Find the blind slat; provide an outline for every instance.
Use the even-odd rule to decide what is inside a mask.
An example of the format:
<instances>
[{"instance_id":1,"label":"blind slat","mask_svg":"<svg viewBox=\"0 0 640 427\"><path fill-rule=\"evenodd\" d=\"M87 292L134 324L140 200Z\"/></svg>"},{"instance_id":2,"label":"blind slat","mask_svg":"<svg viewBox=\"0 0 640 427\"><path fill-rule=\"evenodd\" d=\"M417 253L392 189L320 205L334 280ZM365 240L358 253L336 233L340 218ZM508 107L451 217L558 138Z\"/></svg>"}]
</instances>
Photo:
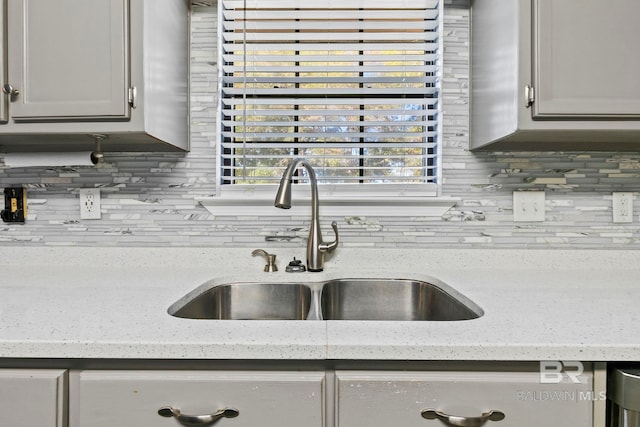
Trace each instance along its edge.
<instances>
[{"instance_id":1,"label":"blind slat","mask_svg":"<svg viewBox=\"0 0 640 427\"><path fill-rule=\"evenodd\" d=\"M363 143L358 143L358 145L347 146L342 142L339 143L335 142L311 143L301 142L296 143L295 148L298 149L351 149L355 147L360 147L368 149L377 149L382 148L389 143L381 142L374 142L370 141ZM247 142L237 142L226 141L221 144L222 148L239 148L260 150L265 148L272 149L280 149L293 148L290 144L282 142L261 142L257 143ZM415 143L393 143L393 148L398 148L402 149L406 148L415 149L416 147L431 148L435 148L436 143L421 143L419 144Z\"/></svg>"},{"instance_id":2,"label":"blind slat","mask_svg":"<svg viewBox=\"0 0 640 427\"><path fill-rule=\"evenodd\" d=\"M388 156L377 155L373 154L363 155L357 155L353 154L351 158L352 161L384 159L388 158ZM410 155L397 155L390 157L394 158L402 159L422 160L424 156ZM253 154L252 157L254 159L270 159L274 157L273 155L269 155ZM341 156L328 154L321 154L321 158L324 159L341 158ZM243 155L239 154L237 155L225 155L226 158L243 159ZM338 166L335 169L346 168L347 166L342 167ZM308 157L313 158L313 154L309 154ZM280 158L285 159L289 157L280 156Z\"/></svg>"},{"instance_id":3,"label":"blind slat","mask_svg":"<svg viewBox=\"0 0 640 427\"><path fill-rule=\"evenodd\" d=\"M249 88L247 91L249 96L264 95L277 96L294 95L298 94L302 96L305 95L335 95L358 94L368 94L375 95L392 94L396 92L386 89L366 88L355 90L346 90L342 88L332 89L325 88L317 89L302 88L298 89L288 89L284 88L272 89L255 89ZM436 88L403 88L401 91L405 94L424 94L422 93L432 94L436 92ZM242 93L242 91L234 90L225 90L225 93L231 95L238 95Z\"/></svg>"},{"instance_id":4,"label":"blind slat","mask_svg":"<svg viewBox=\"0 0 640 427\"><path fill-rule=\"evenodd\" d=\"M390 14L395 21L399 20L416 19L416 10L404 9L395 9L391 14L389 10L372 9L370 10L342 9L338 14L335 10L317 9L312 9L298 10L294 9L274 10L265 9L244 11L240 10L228 9L223 12L225 20L224 25L226 26L230 22L244 20L261 20L265 21L279 19L295 20L314 19L332 21L360 20L361 19L382 19L389 20ZM420 9L419 12L422 17L426 19L437 19L438 10L430 9Z\"/></svg>"},{"instance_id":5,"label":"blind slat","mask_svg":"<svg viewBox=\"0 0 640 427\"><path fill-rule=\"evenodd\" d=\"M437 22L430 22L426 26L424 20L417 20L418 17L395 21L366 20L329 20L317 19L312 14L304 20L294 20L290 19L275 21L260 20L252 21L229 21L223 25L224 30L236 33L246 30L247 34L254 33L268 39L272 33L288 33L291 40L292 31L308 32L328 30L334 31L338 30L345 31L350 34L362 31L389 33L394 33L398 32L405 33L405 38L415 34L423 34L425 30L436 28Z\"/></svg>"},{"instance_id":6,"label":"blind slat","mask_svg":"<svg viewBox=\"0 0 640 427\"><path fill-rule=\"evenodd\" d=\"M416 51L420 50L429 52L437 49L438 45L434 42L425 42L426 38L419 41L405 44L377 42L372 44L332 41L330 45L326 43L305 43L304 45L291 42L283 42L275 44L264 42L260 43L246 44L239 43L222 45L221 48L225 53L234 52L239 52L240 56L245 51L249 53L266 51L271 52L322 51L340 52L347 51L390 51L400 51L409 50Z\"/></svg>"},{"instance_id":7,"label":"blind slat","mask_svg":"<svg viewBox=\"0 0 640 427\"><path fill-rule=\"evenodd\" d=\"M237 42L246 40L248 43L255 42L290 41L294 39L302 41L316 41L320 40L327 41L350 41L361 40L365 42L372 41L398 41L425 40L423 35L410 32L337 32L324 33L320 32L299 33L293 31L289 32L249 33L233 32L223 33L223 38L225 42Z\"/></svg>"},{"instance_id":8,"label":"blind slat","mask_svg":"<svg viewBox=\"0 0 640 427\"><path fill-rule=\"evenodd\" d=\"M404 9L413 10L438 8L439 4L438 0L396 0L392 1L386 0L323 0L321 4L317 1L301 0L246 0L246 9L315 9L322 8L330 10L337 9ZM245 5L245 0L223 0L221 3L225 9L242 9Z\"/></svg>"},{"instance_id":9,"label":"blind slat","mask_svg":"<svg viewBox=\"0 0 640 427\"><path fill-rule=\"evenodd\" d=\"M363 126L357 121L315 121L311 120L295 121L258 121L242 120L242 116L234 120L222 120L222 124L226 127L232 127L245 125L248 127L256 126L277 127L303 126L308 128L313 126L318 127L346 127ZM388 121L375 121L367 121L365 127L398 126L393 123ZM415 126L419 125L424 126L436 124L436 120L417 120L415 121L411 121L411 125Z\"/></svg>"},{"instance_id":10,"label":"blind slat","mask_svg":"<svg viewBox=\"0 0 640 427\"><path fill-rule=\"evenodd\" d=\"M396 110L398 105L402 105L406 111L412 111L416 105L425 106L433 105L438 101L435 99L427 98L409 99L405 99L400 97L395 99L383 98L337 98L329 100L325 98L281 98L276 101L272 99L258 98L248 98L244 100L241 98L230 98L220 99L225 106L233 108L239 105L259 106L288 105L302 107L312 105L323 105L331 108L335 105L354 105L377 106L389 106L390 109Z\"/></svg>"},{"instance_id":11,"label":"blind slat","mask_svg":"<svg viewBox=\"0 0 640 427\"><path fill-rule=\"evenodd\" d=\"M436 132L420 132L417 136L415 132L344 132L315 132L274 132L247 132L246 136L241 140L247 143L254 141L269 141L286 139L290 140L294 138L298 139L301 143L305 141L316 141L317 143L329 141L338 141L342 144L349 140L353 141L363 146L367 145L367 140L378 141L387 137L389 141L381 141L381 144L388 144L390 148L401 145L398 141L405 140L410 140L414 147L418 143L422 143L423 138L435 137ZM230 139L234 138L235 133L231 131L227 132L223 131L222 135ZM291 142L277 142L283 146L287 146ZM223 147L228 142L223 142Z\"/></svg>"},{"instance_id":12,"label":"blind slat","mask_svg":"<svg viewBox=\"0 0 640 427\"><path fill-rule=\"evenodd\" d=\"M226 54L222 56L225 63L242 63L246 60L247 64L253 63L272 62L303 62L307 63L314 62L321 62L325 63L338 62L372 63L388 61L432 62L436 60L436 54L425 54L422 52L404 52L400 54L357 54L357 52L352 53L337 53L330 55L312 55L304 54L293 55L284 53L280 55L271 54L269 55L262 54L258 55L254 54L250 54L245 57L241 54L237 55L231 54Z\"/></svg>"},{"instance_id":13,"label":"blind slat","mask_svg":"<svg viewBox=\"0 0 640 427\"><path fill-rule=\"evenodd\" d=\"M422 181L418 177L396 176L361 176L343 177L323 176L321 175L316 178L320 184L326 183L354 184L369 183L395 183L397 184L418 183ZM280 182L282 173L272 176L267 176L261 175L257 177L253 177L247 174L247 176L232 176L224 177L227 184L261 184L272 184ZM304 183L305 182L302 178L299 182ZM280 172L284 172L283 168Z\"/></svg>"},{"instance_id":14,"label":"blind slat","mask_svg":"<svg viewBox=\"0 0 640 427\"><path fill-rule=\"evenodd\" d=\"M298 83L302 84L323 83L328 85L344 83L351 84L364 84L397 83L397 77L387 77L383 75L377 75L369 78L359 77L353 77L343 76L337 77L324 74L312 77L290 77L250 76L250 83L255 84L275 84ZM423 84L432 83L437 79L430 77L404 77L402 82L407 84L414 83L418 83ZM231 77L225 79L227 84L240 83L244 83L245 80L243 76Z\"/></svg>"},{"instance_id":15,"label":"blind slat","mask_svg":"<svg viewBox=\"0 0 640 427\"><path fill-rule=\"evenodd\" d=\"M404 64L392 66L378 65L360 65L356 64L350 65L323 64L315 65L300 65L286 64L282 65L276 64L267 66L256 63L247 63L247 73L254 74L291 73L293 75L292 66L295 66L295 72L303 73L307 72L316 73L358 73L359 71L369 73L383 72L388 75L394 73L398 74L409 73L430 73L435 71L436 66ZM244 70L243 66L223 66L223 71L229 73L242 73ZM366 77L361 80L367 82ZM402 82L400 78L395 81Z\"/></svg>"}]
</instances>

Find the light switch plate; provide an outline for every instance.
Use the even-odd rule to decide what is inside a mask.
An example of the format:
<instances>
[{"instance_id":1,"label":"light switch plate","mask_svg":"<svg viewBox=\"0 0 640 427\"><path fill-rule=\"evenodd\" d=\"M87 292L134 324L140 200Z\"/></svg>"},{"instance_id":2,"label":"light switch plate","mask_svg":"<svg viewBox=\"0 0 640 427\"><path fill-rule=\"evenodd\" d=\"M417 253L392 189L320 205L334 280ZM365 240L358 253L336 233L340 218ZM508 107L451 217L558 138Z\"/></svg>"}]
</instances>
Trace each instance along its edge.
<instances>
[{"instance_id":1,"label":"light switch plate","mask_svg":"<svg viewBox=\"0 0 640 427\"><path fill-rule=\"evenodd\" d=\"M513 191L513 208L514 222L545 222L545 191Z\"/></svg>"},{"instance_id":2,"label":"light switch plate","mask_svg":"<svg viewBox=\"0 0 640 427\"><path fill-rule=\"evenodd\" d=\"M629 192L613 192L612 196L613 223L629 223L633 222L633 193Z\"/></svg>"}]
</instances>

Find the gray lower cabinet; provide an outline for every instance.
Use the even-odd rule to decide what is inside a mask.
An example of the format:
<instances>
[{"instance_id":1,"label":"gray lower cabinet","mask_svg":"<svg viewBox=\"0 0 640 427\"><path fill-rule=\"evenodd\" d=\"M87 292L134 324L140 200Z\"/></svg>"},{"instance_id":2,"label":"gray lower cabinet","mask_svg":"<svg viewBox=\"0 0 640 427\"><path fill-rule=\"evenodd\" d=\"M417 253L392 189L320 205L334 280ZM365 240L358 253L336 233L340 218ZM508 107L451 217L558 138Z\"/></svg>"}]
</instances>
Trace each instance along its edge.
<instances>
[{"instance_id":1,"label":"gray lower cabinet","mask_svg":"<svg viewBox=\"0 0 640 427\"><path fill-rule=\"evenodd\" d=\"M70 427L110 427L119 426L152 427L189 425L188 419L178 420L178 416L189 417L199 416L201 420L223 418L215 425L239 427L281 427L290 426L323 427L325 372L230 371L109 371L85 370L70 372Z\"/></svg>"},{"instance_id":2,"label":"gray lower cabinet","mask_svg":"<svg viewBox=\"0 0 640 427\"><path fill-rule=\"evenodd\" d=\"M542 380L539 372L514 365L514 370L444 370L414 371L392 370L283 371L249 370L88 370L0 369L0 427L127 427L177 427L185 425L214 425L236 427L385 427L393 426L414 427L470 426L523 427L599 427L604 425L594 408L604 389L590 368L579 375Z\"/></svg>"},{"instance_id":3,"label":"gray lower cabinet","mask_svg":"<svg viewBox=\"0 0 640 427\"><path fill-rule=\"evenodd\" d=\"M539 372L493 372L471 371L467 372L449 371L430 372L362 371L337 371L336 376L336 427L386 427L390 426L417 427L442 427L446 425L470 426L523 427L585 427L592 426L593 394L593 383L591 374L581 374L579 384L565 381L557 384L541 384Z\"/></svg>"},{"instance_id":4,"label":"gray lower cabinet","mask_svg":"<svg viewBox=\"0 0 640 427\"><path fill-rule=\"evenodd\" d=\"M637 18L640 13L640 3L636 0L618 0L611 2L596 0L471 0L471 148L546 150L637 150L640 136L640 88L637 77L640 73L640 55L635 54L640 34Z\"/></svg>"},{"instance_id":5,"label":"gray lower cabinet","mask_svg":"<svg viewBox=\"0 0 640 427\"><path fill-rule=\"evenodd\" d=\"M66 427L66 411L67 375L65 370L30 369L1 369L0 374L0 426L7 427Z\"/></svg>"},{"instance_id":6,"label":"gray lower cabinet","mask_svg":"<svg viewBox=\"0 0 640 427\"><path fill-rule=\"evenodd\" d=\"M96 134L106 136L101 147L104 151L163 151L188 149L188 134L189 0L0 0L0 18L5 30L0 32L0 69L2 92L0 96L0 151L51 151L74 149L92 150Z\"/></svg>"}]
</instances>

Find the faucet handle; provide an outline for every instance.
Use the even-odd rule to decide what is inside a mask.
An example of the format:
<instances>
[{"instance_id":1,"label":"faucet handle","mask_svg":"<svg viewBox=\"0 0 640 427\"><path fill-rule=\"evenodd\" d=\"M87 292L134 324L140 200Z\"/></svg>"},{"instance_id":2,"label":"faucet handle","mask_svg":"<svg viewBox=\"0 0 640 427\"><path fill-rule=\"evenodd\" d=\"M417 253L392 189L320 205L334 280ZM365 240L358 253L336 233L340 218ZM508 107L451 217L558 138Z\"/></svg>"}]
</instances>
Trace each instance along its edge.
<instances>
[{"instance_id":1,"label":"faucet handle","mask_svg":"<svg viewBox=\"0 0 640 427\"><path fill-rule=\"evenodd\" d=\"M267 263L264 268L264 272L274 272L278 271L276 263L276 254L271 254L262 249L256 249L252 252L252 256L260 255L266 257Z\"/></svg>"},{"instance_id":2,"label":"faucet handle","mask_svg":"<svg viewBox=\"0 0 640 427\"><path fill-rule=\"evenodd\" d=\"M339 235L337 223L338 222L334 221L331 223L331 227L333 228L335 236L335 240L332 242L328 243L324 243L324 242L319 245L319 251L322 252L330 252L334 250L338 246L339 240Z\"/></svg>"}]
</instances>

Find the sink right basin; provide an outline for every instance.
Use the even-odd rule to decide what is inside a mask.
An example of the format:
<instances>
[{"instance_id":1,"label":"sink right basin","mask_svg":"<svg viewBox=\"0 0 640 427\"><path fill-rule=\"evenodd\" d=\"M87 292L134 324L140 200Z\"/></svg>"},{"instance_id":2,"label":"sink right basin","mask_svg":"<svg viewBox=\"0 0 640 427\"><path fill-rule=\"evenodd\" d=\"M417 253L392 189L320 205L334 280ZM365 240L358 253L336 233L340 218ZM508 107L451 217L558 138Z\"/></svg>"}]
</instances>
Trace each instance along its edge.
<instances>
[{"instance_id":1,"label":"sink right basin","mask_svg":"<svg viewBox=\"0 0 640 427\"><path fill-rule=\"evenodd\" d=\"M400 279L359 279L337 279L325 283L322 289L321 300L322 317L326 320L367 320L412 321L451 321L475 319L483 314L479 308L474 310L460 299L446 292L437 286L427 282L414 280Z\"/></svg>"}]
</instances>

